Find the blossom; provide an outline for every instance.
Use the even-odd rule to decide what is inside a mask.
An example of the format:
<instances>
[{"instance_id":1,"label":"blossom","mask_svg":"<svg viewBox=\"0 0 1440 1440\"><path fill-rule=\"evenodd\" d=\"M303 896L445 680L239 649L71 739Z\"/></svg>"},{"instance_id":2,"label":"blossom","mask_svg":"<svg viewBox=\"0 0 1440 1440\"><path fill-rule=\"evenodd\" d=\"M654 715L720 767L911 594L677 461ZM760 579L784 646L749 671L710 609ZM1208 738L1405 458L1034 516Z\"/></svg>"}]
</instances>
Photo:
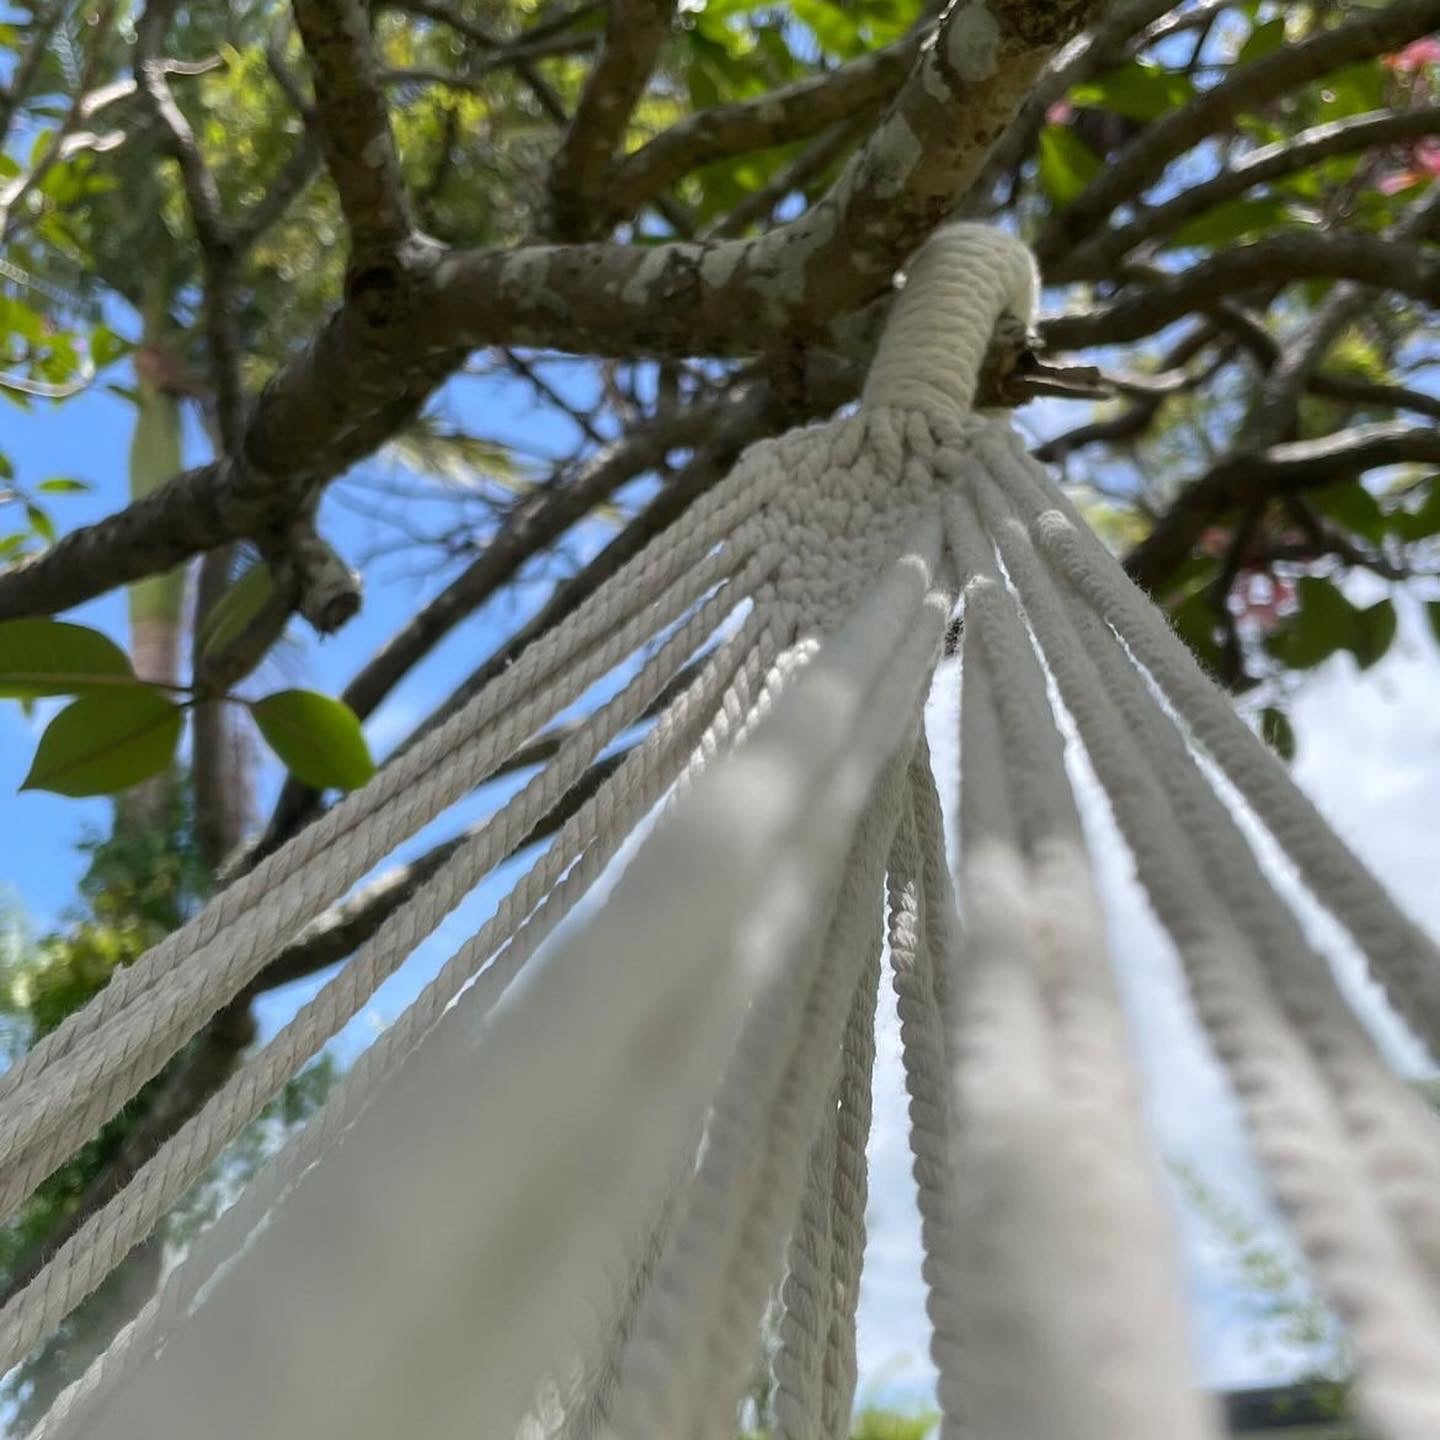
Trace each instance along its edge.
<instances>
[{"instance_id":1,"label":"blossom","mask_svg":"<svg viewBox=\"0 0 1440 1440\"><path fill-rule=\"evenodd\" d=\"M1414 41L1396 53L1384 57L1383 63L1393 70L1404 73L1412 73L1434 64L1440 63L1440 37L1428 36Z\"/></svg>"}]
</instances>

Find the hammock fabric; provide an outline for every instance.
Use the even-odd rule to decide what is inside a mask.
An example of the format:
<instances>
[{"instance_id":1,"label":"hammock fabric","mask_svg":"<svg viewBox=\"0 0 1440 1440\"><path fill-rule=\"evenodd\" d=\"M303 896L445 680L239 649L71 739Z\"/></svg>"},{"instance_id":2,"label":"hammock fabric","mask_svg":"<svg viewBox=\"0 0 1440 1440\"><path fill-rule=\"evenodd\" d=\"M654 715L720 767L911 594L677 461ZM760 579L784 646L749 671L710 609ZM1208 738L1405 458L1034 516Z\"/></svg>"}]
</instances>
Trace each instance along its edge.
<instances>
[{"instance_id":1,"label":"hammock fabric","mask_svg":"<svg viewBox=\"0 0 1440 1440\"><path fill-rule=\"evenodd\" d=\"M0 1313L0 1369L21 1361L138 1244L254 1116L601 756L679 688L636 746L411 1006L352 1067L315 1118L267 1165L34 1433L114 1439L562 1435L567 1440L728 1438L778 1283L775 1428L781 1440L839 1440L852 1414L877 989L886 955L898 1010L944 1436L997 1440L1199 1440L1219 1430L1193 1383L1169 1222L1137 1105L1136 1082L1069 769L1083 753L1132 852L1136 874L1181 958L1192 1005L1234 1087L1265 1177L1353 1346L1362 1415L1378 1437L1433 1440L1440 1432L1440 1135L1425 1105L1390 1071L1234 819L1243 803L1368 958L1374 978L1433 1055L1440 1054L1440 969L1434 947L1339 841L1034 462L1006 418L973 410L978 365L999 319L1030 320L1037 285L1029 253L1003 232L963 225L939 232L913 261L857 414L755 445L715 492L460 713L223 894L0 1077L0 1205L8 1216L314 916L608 676L613 694L570 731L560 748ZM921 713L957 605L962 627L958 896ZM605 902L555 931L614 872L629 861Z\"/></svg>"}]
</instances>

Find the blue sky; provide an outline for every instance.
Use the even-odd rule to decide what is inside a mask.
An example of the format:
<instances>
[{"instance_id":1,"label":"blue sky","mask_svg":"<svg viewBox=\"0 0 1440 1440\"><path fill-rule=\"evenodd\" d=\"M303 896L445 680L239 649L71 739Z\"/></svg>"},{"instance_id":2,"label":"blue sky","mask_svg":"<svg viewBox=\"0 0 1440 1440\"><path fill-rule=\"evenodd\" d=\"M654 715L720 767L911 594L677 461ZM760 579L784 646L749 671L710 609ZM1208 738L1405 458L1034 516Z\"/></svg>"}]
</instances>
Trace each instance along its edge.
<instances>
[{"instance_id":1,"label":"blue sky","mask_svg":"<svg viewBox=\"0 0 1440 1440\"><path fill-rule=\"evenodd\" d=\"M1440 933L1440 897L1433 886L1434 816L1440 809L1440 656L1413 603L1402 603L1402 633L1391 656L1363 676L1343 657L1307 677L1295 702L1299 778L1340 830L1432 932ZM1228 1091L1184 1005L1175 962L1130 882L1128 860L1101 816L1091 815L1119 967L1148 1081L1149 1115L1163 1156L1187 1163L1282 1246L1241 1137ZM873 1156L871 1238L861 1315L862 1398L922 1400L929 1389L918 1230L909 1175L895 1022L886 1002L882 1027ZM8 703L0 709L0 884L21 897L36 929L61 922L84 861L74 847L83 830L107 824L108 805L16 791L52 703L30 721ZM55 520L66 530L121 503L130 414L127 403L99 388L57 409L8 413L0 442L27 484L55 474L76 475L96 487L89 495L55 499ZM1207 1384L1232 1386L1283 1378L1310 1359L1285 1346L1236 1277L1235 1256L1195 1215L1181 1212L1180 1227L1196 1317L1196 1363ZM442 583L437 570L402 554L369 570L365 608L355 621L323 644L301 630L252 682L253 693L297 683L335 693L396 626ZM396 743L545 594L543 578L530 582L459 629L399 687L366 727L377 755ZM481 886L336 1041L339 1054L353 1057L490 911L523 867L512 863ZM456 382L446 394L453 413L542 451L570 443L563 421L537 414L517 386L475 379ZM353 561L373 549L385 532L343 500L377 503L363 482L387 472L375 461L326 500L323 531ZM1361 978L1354 958L1322 920L1314 921L1391 1055L1406 1068L1418 1072L1419 1052ZM513 787L513 782L482 791L403 848L410 855L488 811ZM325 977L267 996L261 1007L265 1031L272 1032ZM931 727L939 765L953 764L953 725L943 682L932 704ZM112 595L78 609L72 616L124 638L124 602ZM1073 410L1044 406L1028 422L1043 430L1074 421ZM280 779L269 765L262 774L262 814ZM602 533L595 527L580 535L571 554L591 550ZM405 500L406 517L426 524L426 504Z\"/></svg>"}]
</instances>

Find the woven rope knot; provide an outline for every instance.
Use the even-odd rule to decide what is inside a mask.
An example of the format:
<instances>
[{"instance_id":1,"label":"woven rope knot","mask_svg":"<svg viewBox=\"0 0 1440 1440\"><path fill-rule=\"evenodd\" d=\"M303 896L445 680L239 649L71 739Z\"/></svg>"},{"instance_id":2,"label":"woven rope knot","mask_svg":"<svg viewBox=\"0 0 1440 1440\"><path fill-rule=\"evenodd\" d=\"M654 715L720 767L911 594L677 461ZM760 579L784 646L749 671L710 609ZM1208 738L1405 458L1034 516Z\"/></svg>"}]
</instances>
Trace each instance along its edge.
<instances>
[{"instance_id":1,"label":"woven rope knot","mask_svg":"<svg viewBox=\"0 0 1440 1440\"><path fill-rule=\"evenodd\" d=\"M921 410L952 421L972 414L980 369L998 319L1007 313L1028 325L1034 313L1039 288L1034 259L1020 239L986 225L956 224L936 233L918 253L906 272L906 283L895 302L864 390L864 404Z\"/></svg>"}]
</instances>

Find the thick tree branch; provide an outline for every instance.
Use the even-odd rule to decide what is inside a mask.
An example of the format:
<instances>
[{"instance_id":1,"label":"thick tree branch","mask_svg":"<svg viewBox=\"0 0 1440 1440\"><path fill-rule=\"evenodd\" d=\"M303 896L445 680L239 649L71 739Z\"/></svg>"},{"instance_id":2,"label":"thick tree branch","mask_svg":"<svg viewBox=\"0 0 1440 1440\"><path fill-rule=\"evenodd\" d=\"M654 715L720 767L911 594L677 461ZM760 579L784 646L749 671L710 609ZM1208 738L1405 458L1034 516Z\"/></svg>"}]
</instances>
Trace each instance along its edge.
<instances>
[{"instance_id":1,"label":"thick tree branch","mask_svg":"<svg viewBox=\"0 0 1440 1440\"><path fill-rule=\"evenodd\" d=\"M415 237L401 244L394 264L351 271L343 306L308 348L279 373L253 406L241 448L219 464L187 472L146 499L0 575L0 617L54 612L234 539L273 543L331 480L411 420L431 393L477 346L499 344L623 355L746 355L783 345L844 347L853 342L845 321L887 290L895 269L951 210L1048 57L1086 20L1090 0L970 0L949 10L881 123L824 200L794 222L751 240L653 246L586 245L448 254ZM371 103L357 106L382 128L348 135L347 147L380 134L386 168L394 158L373 86ZM301 0L306 9L331 15L339 0ZM328 63L354 56L354 44L336 41ZM335 150L341 136L331 127L326 144Z\"/></svg>"},{"instance_id":2,"label":"thick tree branch","mask_svg":"<svg viewBox=\"0 0 1440 1440\"><path fill-rule=\"evenodd\" d=\"M366 8L357 0L294 0L294 15L313 74L319 126L327 167L335 183L352 241L352 270L390 265L413 232L385 100L375 72Z\"/></svg>"},{"instance_id":3,"label":"thick tree branch","mask_svg":"<svg viewBox=\"0 0 1440 1440\"><path fill-rule=\"evenodd\" d=\"M1188 557L1204 528L1235 508L1347 480L1383 466L1407 463L1440 463L1440 430L1389 422L1355 428L1319 439L1276 445L1264 451L1232 455L1186 489L1146 537L1126 558L1126 569L1137 582L1152 590L1159 590L1178 565Z\"/></svg>"},{"instance_id":4,"label":"thick tree branch","mask_svg":"<svg viewBox=\"0 0 1440 1440\"><path fill-rule=\"evenodd\" d=\"M1131 201L1159 178L1170 161L1250 110L1296 87L1358 60L1392 51L1440 26L1440 0L1394 0L1383 7L1364 10L1345 24L1318 33L1238 69L1180 109L1153 121L1134 142L1108 163L1087 189L1046 227L1035 247L1047 275L1056 280L1066 278L1065 256L1100 225L1117 205Z\"/></svg>"},{"instance_id":5,"label":"thick tree branch","mask_svg":"<svg viewBox=\"0 0 1440 1440\"><path fill-rule=\"evenodd\" d=\"M1252 187L1299 171L1328 158L1440 132L1440 105L1426 105L1395 111L1376 111L1312 127L1287 140L1255 150L1209 180L1183 191L1161 204L1145 209L1136 219L1104 231L1063 258L1056 279L1100 279L1113 272L1116 263L1143 241L1175 232L1182 224L1240 195Z\"/></svg>"},{"instance_id":6,"label":"thick tree branch","mask_svg":"<svg viewBox=\"0 0 1440 1440\"><path fill-rule=\"evenodd\" d=\"M1031 152L1050 106L1065 96L1069 90L1117 62L1133 35L1173 6L1177 0L1126 0L1107 6L1091 30L1074 38L1052 58L990 154L983 175L973 188L965 207L967 214L980 215L988 209L993 189L1000 179L1014 170Z\"/></svg>"},{"instance_id":7,"label":"thick tree branch","mask_svg":"<svg viewBox=\"0 0 1440 1440\"><path fill-rule=\"evenodd\" d=\"M603 45L551 165L547 185L549 201L547 232L558 240L583 240L603 232L604 212L595 203L607 181L612 159L619 149L632 114L648 82L671 26L676 0L611 0Z\"/></svg>"},{"instance_id":8,"label":"thick tree branch","mask_svg":"<svg viewBox=\"0 0 1440 1440\"><path fill-rule=\"evenodd\" d=\"M1433 306L1440 306L1440 255L1414 245L1385 240L1359 232L1290 232L1218 253L1181 272L1164 276L1089 311L1053 317L1039 326L1046 350L1066 350L1131 341L1156 332L1193 311L1224 297L1262 286L1311 277L1349 279L1394 290Z\"/></svg>"}]
</instances>

